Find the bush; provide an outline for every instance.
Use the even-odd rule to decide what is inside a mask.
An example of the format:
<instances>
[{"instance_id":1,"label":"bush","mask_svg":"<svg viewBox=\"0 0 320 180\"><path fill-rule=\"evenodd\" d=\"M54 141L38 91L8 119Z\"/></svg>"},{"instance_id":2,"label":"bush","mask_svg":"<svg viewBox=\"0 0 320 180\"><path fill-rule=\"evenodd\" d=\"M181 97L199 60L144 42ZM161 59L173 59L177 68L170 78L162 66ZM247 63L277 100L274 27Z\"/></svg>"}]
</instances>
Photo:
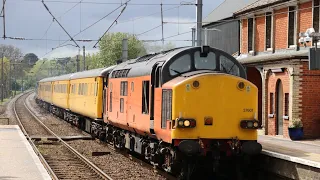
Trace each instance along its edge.
<instances>
[{"instance_id":1,"label":"bush","mask_svg":"<svg viewBox=\"0 0 320 180\"><path fill-rule=\"evenodd\" d=\"M292 119L289 123L289 128L299 128L303 127L303 126L302 122L300 118L296 118Z\"/></svg>"}]
</instances>

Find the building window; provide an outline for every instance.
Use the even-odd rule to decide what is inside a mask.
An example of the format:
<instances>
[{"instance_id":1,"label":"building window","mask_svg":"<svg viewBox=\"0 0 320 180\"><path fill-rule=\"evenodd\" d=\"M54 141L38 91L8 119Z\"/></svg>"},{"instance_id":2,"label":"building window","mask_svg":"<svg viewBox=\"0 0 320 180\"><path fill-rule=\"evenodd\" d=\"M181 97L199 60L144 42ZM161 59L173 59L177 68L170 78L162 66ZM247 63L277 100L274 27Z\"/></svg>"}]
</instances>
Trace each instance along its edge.
<instances>
[{"instance_id":1,"label":"building window","mask_svg":"<svg viewBox=\"0 0 320 180\"><path fill-rule=\"evenodd\" d=\"M249 18L251 19L248 19L248 52L252 51L253 49L253 18Z\"/></svg>"},{"instance_id":2,"label":"building window","mask_svg":"<svg viewBox=\"0 0 320 180\"><path fill-rule=\"evenodd\" d=\"M297 7L293 6L290 6L289 9L289 17L288 32L288 47L290 47L290 45L295 45L295 33L294 35L295 31L295 18L296 20L295 13L295 8Z\"/></svg>"},{"instance_id":3,"label":"building window","mask_svg":"<svg viewBox=\"0 0 320 180\"><path fill-rule=\"evenodd\" d=\"M122 81L121 84L120 91L120 95L123 96L127 96L128 82L126 81Z\"/></svg>"},{"instance_id":4,"label":"building window","mask_svg":"<svg viewBox=\"0 0 320 180\"><path fill-rule=\"evenodd\" d=\"M149 81L143 81L142 94L142 113L145 114L149 114Z\"/></svg>"},{"instance_id":5,"label":"building window","mask_svg":"<svg viewBox=\"0 0 320 180\"><path fill-rule=\"evenodd\" d=\"M319 12L320 14L319 8L319 4L320 6L319 0L314 0L313 3L314 8L313 11L313 27L315 31L315 32L319 32L319 27L320 23L319 22L320 18L319 15L320 17ZM315 43L315 40L313 40L313 43Z\"/></svg>"},{"instance_id":6,"label":"building window","mask_svg":"<svg viewBox=\"0 0 320 180\"><path fill-rule=\"evenodd\" d=\"M266 15L266 30L265 28L266 34L266 51L269 48L271 48L271 44L272 40L271 41L272 35L272 14L271 12L267 12Z\"/></svg>"},{"instance_id":7,"label":"building window","mask_svg":"<svg viewBox=\"0 0 320 180\"><path fill-rule=\"evenodd\" d=\"M285 93L285 113L284 111L285 115L285 116L289 116L289 93Z\"/></svg>"},{"instance_id":8,"label":"building window","mask_svg":"<svg viewBox=\"0 0 320 180\"><path fill-rule=\"evenodd\" d=\"M270 114L274 114L274 93L270 93Z\"/></svg>"},{"instance_id":9,"label":"building window","mask_svg":"<svg viewBox=\"0 0 320 180\"><path fill-rule=\"evenodd\" d=\"M320 5L319 0L314 0L313 3L314 8L313 11L313 27L315 31L315 32L319 32L319 3Z\"/></svg>"},{"instance_id":10,"label":"building window","mask_svg":"<svg viewBox=\"0 0 320 180\"><path fill-rule=\"evenodd\" d=\"M122 98L120 98L120 113L123 113L124 111L124 99Z\"/></svg>"}]
</instances>

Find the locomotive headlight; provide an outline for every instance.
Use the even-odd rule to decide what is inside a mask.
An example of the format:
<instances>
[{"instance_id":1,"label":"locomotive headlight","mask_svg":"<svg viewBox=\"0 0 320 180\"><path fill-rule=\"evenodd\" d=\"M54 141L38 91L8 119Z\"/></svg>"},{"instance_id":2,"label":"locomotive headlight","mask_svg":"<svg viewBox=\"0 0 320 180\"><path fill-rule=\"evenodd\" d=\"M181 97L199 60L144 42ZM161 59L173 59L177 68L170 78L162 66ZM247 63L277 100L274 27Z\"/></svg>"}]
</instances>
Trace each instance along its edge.
<instances>
[{"instance_id":1,"label":"locomotive headlight","mask_svg":"<svg viewBox=\"0 0 320 180\"><path fill-rule=\"evenodd\" d=\"M184 126L189 127L190 125L190 121L189 120L185 120L184 122Z\"/></svg>"},{"instance_id":2,"label":"locomotive headlight","mask_svg":"<svg viewBox=\"0 0 320 180\"><path fill-rule=\"evenodd\" d=\"M252 128L254 123L252 121L248 121L247 123L247 127L250 128Z\"/></svg>"},{"instance_id":3,"label":"locomotive headlight","mask_svg":"<svg viewBox=\"0 0 320 180\"><path fill-rule=\"evenodd\" d=\"M258 127L258 122L254 122L253 126L256 128Z\"/></svg>"},{"instance_id":4,"label":"locomotive headlight","mask_svg":"<svg viewBox=\"0 0 320 180\"><path fill-rule=\"evenodd\" d=\"M179 126L183 126L184 125L184 121L182 120L181 119L178 123Z\"/></svg>"},{"instance_id":5,"label":"locomotive headlight","mask_svg":"<svg viewBox=\"0 0 320 180\"><path fill-rule=\"evenodd\" d=\"M196 127L196 121L193 119L184 119L180 118L178 121L178 126L176 127L181 128L192 128Z\"/></svg>"}]
</instances>

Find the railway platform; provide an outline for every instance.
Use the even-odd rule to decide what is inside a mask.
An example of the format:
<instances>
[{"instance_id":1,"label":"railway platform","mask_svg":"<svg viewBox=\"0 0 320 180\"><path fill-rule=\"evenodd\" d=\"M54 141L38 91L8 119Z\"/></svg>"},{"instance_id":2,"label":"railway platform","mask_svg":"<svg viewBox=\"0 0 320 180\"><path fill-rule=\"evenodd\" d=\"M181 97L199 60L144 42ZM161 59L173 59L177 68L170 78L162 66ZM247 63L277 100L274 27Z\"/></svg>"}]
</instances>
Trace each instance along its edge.
<instances>
[{"instance_id":1,"label":"railway platform","mask_svg":"<svg viewBox=\"0 0 320 180\"><path fill-rule=\"evenodd\" d=\"M259 162L262 167L261 168L291 179L313 179L320 180L320 140L291 141L291 140L275 136L271 136L259 135L258 142L262 144L263 149L260 157Z\"/></svg>"},{"instance_id":2,"label":"railway platform","mask_svg":"<svg viewBox=\"0 0 320 180\"><path fill-rule=\"evenodd\" d=\"M19 180L17 179L30 180L47 180L51 179L51 178L44 167L40 161L38 157L18 126L16 125L0 125L0 164L1 162L0 169L0 179L12 179Z\"/></svg>"}]
</instances>

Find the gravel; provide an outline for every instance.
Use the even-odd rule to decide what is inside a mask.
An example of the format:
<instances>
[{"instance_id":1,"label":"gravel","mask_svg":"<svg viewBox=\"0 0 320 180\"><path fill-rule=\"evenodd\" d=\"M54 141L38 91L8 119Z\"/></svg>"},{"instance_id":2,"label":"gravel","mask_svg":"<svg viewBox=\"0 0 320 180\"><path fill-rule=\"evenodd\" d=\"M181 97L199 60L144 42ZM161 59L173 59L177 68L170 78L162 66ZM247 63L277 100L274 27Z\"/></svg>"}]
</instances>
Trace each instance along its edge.
<instances>
[{"instance_id":1,"label":"gravel","mask_svg":"<svg viewBox=\"0 0 320 180\"><path fill-rule=\"evenodd\" d=\"M24 102L28 95L24 94L23 97L19 98L16 102L16 110L22 124L29 135L30 136L50 136L50 133L39 124L29 112L26 108L24 104Z\"/></svg>"},{"instance_id":2,"label":"gravel","mask_svg":"<svg viewBox=\"0 0 320 180\"><path fill-rule=\"evenodd\" d=\"M166 178L158 174L151 169L141 165L138 163L133 161L121 154L117 152L110 148L108 144L101 142L98 140L74 140L72 141L68 141L69 144L78 151L100 168L107 174L111 176L115 180L129 179L133 180L140 179L144 179L161 180ZM31 110L40 118L43 123L47 125L51 130L57 134L62 135L70 134L79 133L80 130L72 126L68 123L46 112L35 103L34 94L33 94L27 99L27 103L31 106ZM106 155L100 156L92 156L92 152L109 152L111 153Z\"/></svg>"},{"instance_id":3,"label":"gravel","mask_svg":"<svg viewBox=\"0 0 320 180\"><path fill-rule=\"evenodd\" d=\"M35 101L35 93L32 93L27 99L26 103L28 106L43 123L59 136L90 136L90 135L82 131L63 120L52 115L47 112L43 109L38 106Z\"/></svg>"},{"instance_id":4,"label":"gravel","mask_svg":"<svg viewBox=\"0 0 320 180\"><path fill-rule=\"evenodd\" d=\"M91 161L93 162L100 168L114 179L120 180L129 179L156 179L161 180L166 178L156 173L152 170L146 167L144 167L138 163L131 160L123 155L116 152L112 149L108 147L109 145L98 140L93 141L83 140L75 140L77 141L68 142L71 146L84 155ZM110 154L102 156L91 156L92 152L110 152Z\"/></svg>"},{"instance_id":5,"label":"gravel","mask_svg":"<svg viewBox=\"0 0 320 180\"><path fill-rule=\"evenodd\" d=\"M18 122L16 120L15 115L13 111L13 103L17 98L21 96L22 95L18 95L12 99L6 104L6 108L3 114L0 115L1 118L9 118L9 125L18 125ZM0 125L7 125L7 120L0 120Z\"/></svg>"}]
</instances>

